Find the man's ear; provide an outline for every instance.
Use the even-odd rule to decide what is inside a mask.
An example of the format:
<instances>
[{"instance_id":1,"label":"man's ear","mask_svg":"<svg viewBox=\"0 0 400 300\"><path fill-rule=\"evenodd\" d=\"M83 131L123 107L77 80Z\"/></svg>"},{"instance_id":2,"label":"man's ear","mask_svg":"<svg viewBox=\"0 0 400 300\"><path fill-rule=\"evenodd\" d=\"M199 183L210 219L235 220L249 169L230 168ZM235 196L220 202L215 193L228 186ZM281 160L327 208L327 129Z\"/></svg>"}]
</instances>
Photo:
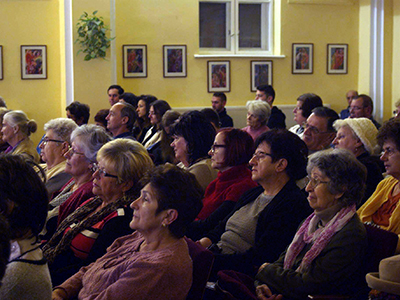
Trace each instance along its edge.
<instances>
[{"instance_id":1,"label":"man's ear","mask_svg":"<svg viewBox=\"0 0 400 300\"><path fill-rule=\"evenodd\" d=\"M125 125L126 124L128 123L129 119L129 117L127 116L121 118L121 123Z\"/></svg>"},{"instance_id":2,"label":"man's ear","mask_svg":"<svg viewBox=\"0 0 400 300\"><path fill-rule=\"evenodd\" d=\"M273 101L273 97L272 96L268 96L266 100L266 101L272 108Z\"/></svg>"}]
</instances>

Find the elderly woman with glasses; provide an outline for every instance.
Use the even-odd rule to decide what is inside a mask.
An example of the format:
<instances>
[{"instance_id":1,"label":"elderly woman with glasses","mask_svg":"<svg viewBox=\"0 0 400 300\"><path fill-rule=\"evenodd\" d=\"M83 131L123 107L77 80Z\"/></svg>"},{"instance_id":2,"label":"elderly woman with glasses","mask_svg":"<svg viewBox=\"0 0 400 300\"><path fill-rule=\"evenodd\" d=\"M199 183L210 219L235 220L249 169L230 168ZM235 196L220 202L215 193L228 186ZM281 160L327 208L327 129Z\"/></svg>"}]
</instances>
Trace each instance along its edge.
<instances>
[{"instance_id":1,"label":"elderly woman with glasses","mask_svg":"<svg viewBox=\"0 0 400 300\"><path fill-rule=\"evenodd\" d=\"M393 232L400 235L400 206L399 208L400 193L400 119L391 119L385 123L380 129L377 136L378 144L382 147L383 151L380 158L383 162L388 176L379 183L375 191L367 201L362 205L358 211L359 216L363 222L368 222L376 225L383 229ZM398 244L397 252L400 252L400 247Z\"/></svg>"},{"instance_id":2,"label":"elderly woman with glasses","mask_svg":"<svg viewBox=\"0 0 400 300\"><path fill-rule=\"evenodd\" d=\"M50 238L59 224L70 214L84 202L94 196L92 191L93 187L92 168L96 160L97 151L105 144L112 139L103 128L95 125L82 125L74 130L71 135L71 145L68 150L64 155L67 160L66 163L65 172L73 176L61 189L59 194L49 202L49 210L48 219L45 230L42 233L43 239L46 240Z\"/></svg>"},{"instance_id":3,"label":"elderly woman with glasses","mask_svg":"<svg viewBox=\"0 0 400 300\"><path fill-rule=\"evenodd\" d=\"M41 150L40 157L46 163L41 165L46 174L46 178L45 185L51 200L54 194L58 192L71 178L71 175L65 172L66 162L65 153L68 152L70 144L70 137L73 130L77 128L76 124L73 120L66 118L59 118L48 121L44 126L45 134L39 146Z\"/></svg>"},{"instance_id":4,"label":"elderly woman with glasses","mask_svg":"<svg viewBox=\"0 0 400 300\"><path fill-rule=\"evenodd\" d=\"M218 170L218 177L209 184L206 190L203 200L203 208L197 217L197 220L191 224L190 229L187 233L187 236L195 240L199 239L207 232L212 229L231 212L236 203L242 194L248 190L258 185L251 179L251 172L248 167L248 163L254 152L254 143L252 137L244 131L234 128L227 129L222 129L216 136L213 144L209 153L211 157L211 164L212 168Z\"/></svg>"},{"instance_id":5,"label":"elderly woman with glasses","mask_svg":"<svg viewBox=\"0 0 400 300\"><path fill-rule=\"evenodd\" d=\"M242 129L251 135L254 141L259 135L271 129L267 125L268 120L271 114L271 108L269 104L265 101L259 100L251 100L246 103L246 107L248 111L247 114L247 126Z\"/></svg>"},{"instance_id":6,"label":"elderly woman with glasses","mask_svg":"<svg viewBox=\"0 0 400 300\"><path fill-rule=\"evenodd\" d=\"M136 230L133 234L119 238L109 247L106 254L88 266L80 269L80 271L53 290L53 299L116 299L120 300L141 299L170 299L185 300L192 283L192 263L184 236L186 228L199 212L201 208L202 191L194 176L188 172L171 164L165 164L148 173L143 180L144 185L140 197L131 204L133 215L130 225L131 229Z\"/></svg>"},{"instance_id":7,"label":"elderly woman with glasses","mask_svg":"<svg viewBox=\"0 0 400 300\"><path fill-rule=\"evenodd\" d=\"M153 163L146 150L140 143L126 139L116 139L104 145L97 154L97 164L93 164L93 192L96 196L86 201L77 209L59 224L56 232L43 248L45 256L48 260L53 285L58 285L77 272L81 267L89 264L104 254L107 248L116 238L130 233L129 224L133 211L128 207L134 199L139 196L140 188L139 181L144 173L152 169Z\"/></svg>"},{"instance_id":8,"label":"elderly woman with glasses","mask_svg":"<svg viewBox=\"0 0 400 300\"><path fill-rule=\"evenodd\" d=\"M348 151L339 149L316 152L310 157L307 169L310 180L306 188L309 205L314 211L301 225L287 249L275 263L266 263L262 265L256 277L258 299L267 299L271 296L275 297L280 294L289 299L306 299L309 294L328 295L341 295L355 297L359 296L363 289L365 283L363 268L367 243L366 231L356 212L356 203L362 199L365 186L366 171L364 166Z\"/></svg>"}]
</instances>

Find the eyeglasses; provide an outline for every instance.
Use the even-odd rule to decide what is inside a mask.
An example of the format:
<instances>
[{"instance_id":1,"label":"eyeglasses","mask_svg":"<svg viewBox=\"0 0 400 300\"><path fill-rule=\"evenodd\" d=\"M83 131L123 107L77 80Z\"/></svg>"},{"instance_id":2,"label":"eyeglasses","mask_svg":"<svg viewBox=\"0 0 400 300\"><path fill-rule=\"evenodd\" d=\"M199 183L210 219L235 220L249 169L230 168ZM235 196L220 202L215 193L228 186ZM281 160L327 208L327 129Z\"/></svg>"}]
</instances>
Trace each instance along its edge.
<instances>
[{"instance_id":1,"label":"eyeglasses","mask_svg":"<svg viewBox=\"0 0 400 300\"><path fill-rule=\"evenodd\" d=\"M325 181L319 180L315 178L310 177L312 176L307 176L309 183L308 181L308 185L310 185L310 187L314 189L315 188L319 185L321 184L325 184L329 183L329 181Z\"/></svg>"},{"instance_id":2,"label":"eyeglasses","mask_svg":"<svg viewBox=\"0 0 400 300\"><path fill-rule=\"evenodd\" d=\"M101 178L102 177L109 177L118 179L118 176L107 173L104 169L103 167L103 169L98 166L98 164L94 163L93 162L91 169L94 174L97 170Z\"/></svg>"},{"instance_id":3,"label":"eyeglasses","mask_svg":"<svg viewBox=\"0 0 400 300\"><path fill-rule=\"evenodd\" d=\"M257 161L259 161L267 157L268 156L272 158L273 156L272 154L260 151L257 151L259 152L255 152L253 155L253 158L256 158Z\"/></svg>"},{"instance_id":4,"label":"eyeglasses","mask_svg":"<svg viewBox=\"0 0 400 300\"><path fill-rule=\"evenodd\" d=\"M80 152L75 151L70 145L67 154L68 152L71 157L75 154L85 156L85 154Z\"/></svg>"},{"instance_id":5,"label":"eyeglasses","mask_svg":"<svg viewBox=\"0 0 400 300\"><path fill-rule=\"evenodd\" d=\"M305 123L305 127L306 131L308 129L311 133L316 134L321 134L330 133L330 131L319 131L319 129L317 127L310 125L307 123Z\"/></svg>"},{"instance_id":6,"label":"eyeglasses","mask_svg":"<svg viewBox=\"0 0 400 300\"><path fill-rule=\"evenodd\" d=\"M65 142L61 140L50 139L46 137L42 140L42 142L43 146L47 145L48 142L55 142L61 143Z\"/></svg>"},{"instance_id":7,"label":"eyeglasses","mask_svg":"<svg viewBox=\"0 0 400 300\"><path fill-rule=\"evenodd\" d=\"M214 144L211 146L211 150L209 150L213 153L215 153L216 149L221 148L225 148L228 146L226 145L222 145Z\"/></svg>"},{"instance_id":8,"label":"eyeglasses","mask_svg":"<svg viewBox=\"0 0 400 300\"><path fill-rule=\"evenodd\" d=\"M385 155L386 154L388 155L386 156L391 156L395 153L396 153L397 150L396 149L386 148L387 149L383 149L382 153L381 151L381 156Z\"/></svg>"}]
</instances>

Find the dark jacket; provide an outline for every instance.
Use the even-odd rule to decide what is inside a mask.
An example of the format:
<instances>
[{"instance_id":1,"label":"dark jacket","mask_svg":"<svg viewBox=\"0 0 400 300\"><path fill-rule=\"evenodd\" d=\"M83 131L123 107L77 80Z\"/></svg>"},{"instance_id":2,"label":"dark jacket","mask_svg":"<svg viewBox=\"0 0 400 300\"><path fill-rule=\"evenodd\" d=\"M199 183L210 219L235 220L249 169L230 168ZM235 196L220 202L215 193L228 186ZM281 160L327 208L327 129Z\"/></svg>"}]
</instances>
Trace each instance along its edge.
<instances>
[{"instance_id":1,"label":"dark jacket","mask_svg":"<svg viewBox=\"0 0 400 300\"><path fill-rule=\"evenodd\" d=\"M256 277L260 284L266 283L273 293L280 293L287 299L307 299L307 295L311 294L318 295L350 295L357 298L358 293L362 293L365 283L365 275L363 267L365 263L365 253L367 246L367 240L366 231L364 226L359 219L356 213L351 220L338 232L333 236L331 240L311 264L309 270L301 274L295 271L300 264L306 252L310 249L310 245L306 245L296 258L293 267L287 270L283 270L284 257L286 252L282 253L278 261L266 266Z\"/></svg>"},{"instance_id":2,"label":"dark jacket","mask_svg":"<svg viewBox=\"0 0 400 300\"><path fill-rule=\"evenodd\" d=\"M308 204L305 194L299 189L293 180L290 180L272 200L260 214L256 228L255 239L255 246L244 253L228 255L224 254L217 254L215 258L212 275L215 275L220 270L226 269L238 271L254 277L259 266L265 262L274 262L290 243L299 225L312 211ZM210 238L213 243L217 243L224 232L227 221L235 212L245 205L254 201L265 190L260 186L248 191L240 198L234 209L216 228L204 236Z\"/></svg>"},{"instance_id":3,"label":"dark jacket","mask_svg":"<svg viewBox=\"0 0 400 300\"><path fill-rule=\"evenodd\" d=\"M357 206L357 208L361 207L369 198L375 190L380 181L383 180L382 172L381 167L381 162L378 156L372 156L367 152L365 152L356 158L367 168L366 188L363 199Z\"/></svg>"},{"instance_id":4,"label":"dark jacket","mask_svg":"<svg viewBox=\"0 0 400 300\"><path fill-rule=\"evenodd\" d=\"M269 119L267 125L270 129L276 128L280 128L285 129L286 127L285 121L286 117L284 113L278 108L275 106L273 106L271 110L271 114Z\"/></svg>"},{"instance_id":5,"label":"dark jacket","mask_svg":"<svg viewBox=\"0 0 400 300\"><path fill-rule=\"evenodd\" d=\"M228 115L225 108L220 112L218 113L221 125L221 128L229 127L233 127L233 122L232 118Z\"/></svg>"}]
</instances>

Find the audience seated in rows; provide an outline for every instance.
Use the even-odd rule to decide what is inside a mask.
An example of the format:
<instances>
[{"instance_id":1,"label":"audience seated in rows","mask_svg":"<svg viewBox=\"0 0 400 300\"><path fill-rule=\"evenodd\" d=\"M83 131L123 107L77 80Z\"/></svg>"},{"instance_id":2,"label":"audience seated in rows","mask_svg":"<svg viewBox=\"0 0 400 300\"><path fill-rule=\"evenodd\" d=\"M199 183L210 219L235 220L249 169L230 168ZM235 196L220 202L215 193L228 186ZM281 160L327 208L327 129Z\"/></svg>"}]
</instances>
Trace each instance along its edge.
<instances>
[{"instance_id":1,"label":"audience seated in rows","mask_svg":"<svg viewBox=\"0 0 400 300\"><path fill-rule=\"evenodd\" d=\"M40 244L38 236L44 225L46 218L48 201L46 189L42 181L33 168L31 161L25 161L23 157L19 155L10 155L8 154L0 157L0 210L10 225L11 251L6 270L0 289L0 299L8 300L23 299L36 299L51 300L51 281L46 261L40 248Z\"/></svg>"},{"instance_id":2,"label":"audience seated in rows","mask_svg":"<svg viewBox=\"0 0 400 300\"><path fill-rule=\"evenodd\" d=\"M124 102L129 104L133 106L136 111L138 99L138 97L133 94L134 93L124 92L120 97L119 103L120 102Z\"/></svg>"},{"instance_id":3,"label":"audience seated in rows","mask_svg":"<svg viewBox=\"0 0 400 300\"><path fill-rule=\"evenodd\" d=\"M119 237L131 233L129 224L132 219L132 211L128 206L139 196L141 187L139 182L143 175L153 167L153 163L146 150L140 143L126 139L116 139L102 146L97 154L97 163L93 165L93 193L95 197L86 201L60 223L55 233L43 248L44 254L48 261L53 286L60 284L79 271L80 267L88 265L106 253L106 249Z\"/></svg>"},{"instance_id":4,"label":"audience seated in rows","mask_svg":"<svg viewBox=\"0 0 400 300\"><path fill-rule=\"evenodd\" d=\"M119 238L109 247L107 253L92 264L84 268L55 289L53 293L53 299L95 298L128 300L133 298L138 299L185 299L192 284L192 263L184 236L187 225L192 222L201 209L202 191L194 176L188 172L170 164L167 164L156 168L154 172L150 172L144 181L145 185L141 192L141 196L130 205L134 212L130 227L137 231L130 235Z\"/></svg>"},{"instance_id":5,"label":"audience seated in rows","mask_svg":"<svg viewBox=\"0 0 400 300\"><path fill-rule=\"evenodd\" d=\"M271 114L271 110L269 105L267 102L258 100L251 100L246 103L247 113L247 126L242 129L251 135L254 141L260 135L265 132L271 129L266 125Z\"/></svg>"},{"instance_id":6,"label":"audience seated in rows","mask_svg":"<svg viewBox=\"0 0 400 300\"><path fill-rule=\"evenodd\" d=\"M65 172L73 176L62 188L59 194L49 202L49 213L46 228L42 233L44 240L48 240L53 234L58 225L70 214L83 203L94 196L92 191L93 185L92 170L92 166L96 161L97 151L112 138L100 127L95 125L82 125L74 130L71 135L71 146L65 156L67 160Z\"/></svg>"},{"instance_id":7,"label":"audience seated in rows","mask_svg":"<svg viewBox=\"0 0 400 300\"><path fill-rule=\"evenodd\" d=\"M76 123L72 120L67 118L59 118L48 121L44 126L45 134L39 146L41 150L40 156L44 164L40 165L46 174L45 180L45 184L50 200L58 194L60 190L71 178L71 174L65 173L66 159L64 155L68 152L71 142L70 138L71 134L77 127Z\"/></svg>"},{"instance_id":8,"label":"audience seated in rows","mask_svg":"<svg viewBox=\"0 0 400 300\"><path fill-rule=\"evenodd\" d=\"M15 110L6 113L3 118L3 125L1 130L2 136L3 141L8 143L9 147L3 153L19 154L23 155L27 159L32 160L37 163L39 162L39 155L34 145L29 136L37 130L37 123L33 120L28 118L24 112L20 110Z\"/></svg>"},{"instance_id":9,"label":"audience seated in rows","mask_svg":"<svg viewBox=\"0 0 400 300\"><path fill-rule=\"evenodd\" d=\"M358 97L358 92L354 90L349 90L346 94L346 100L348 104L348 106L347 108L342 110L339 114L341 119L345 119L350 117L350 106L353 99L357 99Z\"/></svg>"},{"instance_id":10,"label":"audience seated in rows","mask_svg":"<svg viewBox=\"0 0 400 300\"><path fill-rule=\"evenodd\" d=\"M303 94L297 98L297 102L296 106L293 111L294 116L294 120L297 124L288 130L296 134L302 139L304 132L304 127L308 117L310 116L314 108L323 106L322 99L317 95L311 93Z\"/></svg>"},{"instance_id":11,"label":"audience seated in rows","mask_svg":"<svg viewBox=\"0 0 400 300\"><path fill-rule=\"evenodd\" d=\"M383 151L381 157L385 167L388 176L379 183L375 191L371 196L358 211L359 216L363 222L370 222L377 225L381 228L395 233L400 235L400 208L398 204L400 197L400 186L399 182L400 178L400 119L391 119L385 123L380 129L377 136L378 144L382 147ZM396 252L400 251L399 245Z\"/></svg>"},{"instance_id":12,"label":"audience seated in rows","mask_svg":"<svg viewBox=\"0 0 400 300\"><path fill-rule=\"evenodd\" d=\"M311 213L304 193L297 187L295 180L306 177L307 149L303 141L296 135L286 130L278 130L274 129L263 134L257 139L255 153L250 161L252 169L252 179L261 185L244 193L235 206L232 212L214 229L206 234L199 242L203 247L209 247L216 255L211 276L215 279L216 273L220 270L228 269L242 272L254 277L257 270L264 261L275 261L290 242L297 228L303 219Z\"/></svg>"},{"instance_id":13,"label":"audience seated in rows","mask_svg":"<svg viewBox=\"0 0 400 300\"><path fill-rule=\"evenodd\" d=\"M372 115L373 111L373 103L372 99L368 95L362 94L356 98L351 101L350 108L350 118L359 118L364 117L370 119L376 127L378 129L379 129L381 125L374 119Z\"/></svg>"},{"instance_id":14,"label":"audience seated in rows","mask_svg":"<svg viewBox=\"0 0 400 300\"><path fill-rule=\"evenodd\" d=\"M124 89L119 85L111 85L107 90L108 99L110 106L112 106L120 100L120 98L124 93Z\"/></svg>"},{"instance_id":15,"label":"audience seated in rows","mask_svg":"<svg viewBox=\"0 0 400 300\"><path fill-rule=\"evenodd\" d=\"M358 208L367 201L375 190L379 182L383 179L382 172L380 165L379 157L377 156L379 148L376 138L378 131L372 122L366 118L358 118L352 119L348 118L348 119L335 121L333 126L337 132L336 137L332 143L335 148L346 149L354 154L359 161L365 166L367 170L366 189L362 201L360 201L357 207Z\"/></svg>"},{"instance_id":16,"label":"audience seated in rows","mask_svg":"<svg viewBox=\"0 0 400 300\"><path fill-rule=\"evenodd\" d=\"M233 128L221 129L217 135L209 153L211 157L211 164L212 168L218 170L218 177L209 184L205 192L203 203L203 208L197 217L196 221L191 224L186 235L194 240L198 240L215 227L230 213L243 193L252 188L258 185L251 179L251 172L248 168L248 163L254 152L254 144L253 140L249 134L239 129Z\"/></svg>"},{"instance_id":17,"label":"audience seated in rows","mask_svg":"<svg viewBox=\"0 0 400 300\"><path fill-rule=\"evenodd\" d=\"M225 106L226 106L227 100L225 93L221 92L217 92L213 94L211 102L212 106L213 109L217 112L219 119L221 128L229 127L233 127L233 121L231 117L227 114Z\"/></svg>"},{"instance_id":18,"label":"audience seated in rows","mask_svg":"<svg viewBox=\"0 0 400 300\"><path fill-rule=\"evenodd\" d=\"M4 107L0 107L0 153L3 153L9 146L9 144L3 140L3 135L2 131L3 123L3 118L6 113L11 111Z\"/></svg>"},{"instance_id":19,"label":"audience seated in rows","mask_svg":"<svg viewBox=\"0 0 400 300\"><path fill-rule=\"evenodd\" d=\"M214 128L217 133L221 127L221 124L220 119L218 114L214 109L210 108L205 108L200 111L203 114L207 121L209 121Z\"/></svg>"},{"instance_id":20,"label":"audience seated in rows","mask_svg":"<svg viewBox=\"0 0 400 300\"><path fill-rule=\"evenodd\" d=\"M214 141L215 135L215 131L212 125L207 121L202 113L198 111L190 111L183 114L171 128L173 136L173 141L171 144L174 150L176 159L179 161L178 166L183 168L194 174L197 180L200 184L204 192L207 187L217 176L217 171L211 167L211 160L208 154Z\"/></svg>"},{"instance_id":21,"label":"audience seated in rows","mask_svg":"<svg viewBox=\"0 0 400 300\"><path fill-rule=\"evenodd\" d=\"M98 111L94 118L95 125L103 127L106 131L107 129L107 122L106 118L109 113L109 109L102 109Z\"/></svg>"}]
</instances>

